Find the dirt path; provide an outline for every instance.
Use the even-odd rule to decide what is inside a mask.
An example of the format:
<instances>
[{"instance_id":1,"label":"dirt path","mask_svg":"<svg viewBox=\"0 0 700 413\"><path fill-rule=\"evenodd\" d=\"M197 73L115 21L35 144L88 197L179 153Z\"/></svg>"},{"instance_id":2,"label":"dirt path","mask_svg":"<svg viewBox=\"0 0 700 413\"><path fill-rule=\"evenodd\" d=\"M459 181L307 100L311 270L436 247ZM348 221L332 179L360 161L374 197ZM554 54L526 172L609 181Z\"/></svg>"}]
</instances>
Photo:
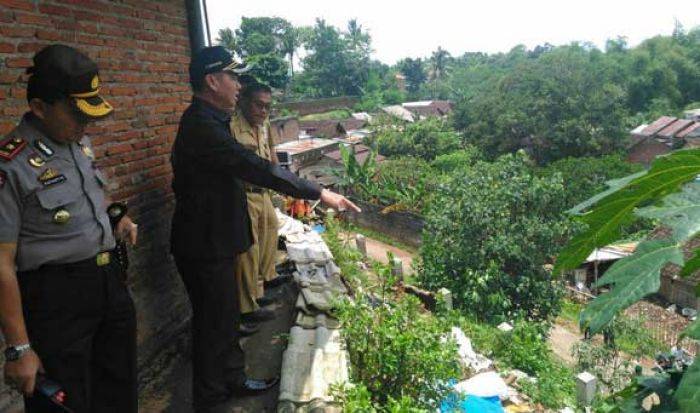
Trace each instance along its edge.
<instances>
[{"instance_id":1,"label":"dirt path","mask_svg":"<svg viewBox=\"0 0 700 413\"><path fill-rule=\"evenodd\" d=\"M403 265L403 270L405 275L411 275L415 272L412 266L413 259L416 253L405 250L365 236L368 257L381 263L388 264L389 262L387 255L388 252L392 253L394 257L400 259ZM346 239L352 239L352 245L356 248L355 241L356 233L348 232L343 234Z\"/></svg>"},{"instance_id":2,"label":"dirt path","mask_svg":"<svg viewBox=\"0 0 700 413\"><path fill-rule=\"evenodd\" d=\"M549 344L550 347L554 353L556 355L568 365L575 365L575 360L571 354L574 345L583 338L580 334L572 332L563 326L555 323L550 331Z\"/></svg>"}]
</instances>

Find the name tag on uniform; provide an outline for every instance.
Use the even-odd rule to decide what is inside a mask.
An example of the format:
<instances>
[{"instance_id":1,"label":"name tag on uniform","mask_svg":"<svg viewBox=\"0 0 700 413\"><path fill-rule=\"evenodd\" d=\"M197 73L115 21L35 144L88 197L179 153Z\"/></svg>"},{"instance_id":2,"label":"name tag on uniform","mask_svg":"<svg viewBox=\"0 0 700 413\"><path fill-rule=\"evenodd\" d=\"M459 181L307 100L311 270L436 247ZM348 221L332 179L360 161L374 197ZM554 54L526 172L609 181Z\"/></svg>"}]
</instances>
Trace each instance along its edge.
<instances>
[{"instance_id":1,"label":"name tag on uniform","mask_svg":"<svg viewBox=\"0 0 700 413\"><path fill-rule=\"evenodd\" d=\"M62 174L60 174L55 170L51 168L47 168L38 178L39 182L45 186L49 186L64 182L68 179Z\"/></svg>"}]
</instances>

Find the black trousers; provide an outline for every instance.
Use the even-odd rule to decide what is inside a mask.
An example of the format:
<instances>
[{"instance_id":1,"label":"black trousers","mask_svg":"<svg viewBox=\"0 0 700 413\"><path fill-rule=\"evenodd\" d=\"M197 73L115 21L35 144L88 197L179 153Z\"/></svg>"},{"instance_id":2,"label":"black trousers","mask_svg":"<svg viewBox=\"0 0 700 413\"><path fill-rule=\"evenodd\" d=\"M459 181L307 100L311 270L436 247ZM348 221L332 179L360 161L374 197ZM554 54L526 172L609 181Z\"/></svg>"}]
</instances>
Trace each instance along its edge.
<instances>
[{"instance_id":1,"label":"black trousers","mask_svg":"<svg viewBox=\"0 0 700 413\"><path fill-rule=\"evenodd\" d=\"M238 327L240 322L240 313L237 286L235 279L235 258L218 260L193 260L175 256L176 263L190 299L193 311L192 326L193 400L195 409L205 409L221 403L229 398L231 386L240 385L245 379L245 365L244 354L239 343Z\"/></svg>"},{"instance_id":2,"label":"black trousers","mask_svg":"<svg viewBox=\"0 0 700 413\"><path fill-rule=\"evenodd\" d=\"M31 344L42 362L48 378L60 384L66 393L66 405L77 413L94 412L136 413L138 409L136 355L136 322L133 302L116 263L98 267L94 258L79 263L56 266L46 266L34 271L17 273L23 304L23 311ZM36 396L25 399L26 413L50 411L42 399Z\"/></svg>"}]
</instances>

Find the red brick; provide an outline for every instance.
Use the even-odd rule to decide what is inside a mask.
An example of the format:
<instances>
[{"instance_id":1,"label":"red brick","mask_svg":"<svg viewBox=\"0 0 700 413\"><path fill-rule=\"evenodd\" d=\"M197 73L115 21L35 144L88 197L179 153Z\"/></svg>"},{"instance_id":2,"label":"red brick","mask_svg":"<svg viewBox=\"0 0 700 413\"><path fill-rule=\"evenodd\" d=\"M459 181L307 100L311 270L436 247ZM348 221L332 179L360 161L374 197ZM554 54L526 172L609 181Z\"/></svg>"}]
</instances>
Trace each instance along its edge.
<instances>
[{"instance_id":1,"label":"red brick","mask_svg":"<svg viewBox=\"0 0 700 413\"><path fill-rule=\"evenodd\" d=\"M14 44L10 43L0 43L0 53L11 53L15 52L16 48Z\"/></svg>"},{"instance_id":2,"label":"red brick","mask_svg":"<svg viewBox=\"0 0 700 413\"><path fill-rule=\"evenodd\" d=\"M19 79L20 77L18 73L3 73L3 71L0 71L0 84L7 84L16 83Z\"/></svg>"},{"instance_id":3,"label":"red brick","mask_svg":"<svg viewBox=\"0 0 700 413\"><path fill-rule=\"evenodd\" d=\"M63 30L75 31L82 30L80 23L74 20L70 19L61 19L55 18L53 20L53 24L56 29Z\"/></svg>"},{"instance_id":4,"label":"red brick","mask_svg":"<svg viewBox=\"0 0 700 413\"><path fill-rule=\"evenodd\" d=\"M81 44L95 45L100 46L104 44L104 40L98 37L94 36L85 35L79 34L77 37L77 42Z\"/></svg>"},{"instance_id":5,"label":"red brick","mask_svg":"<svg viewBox=\"0 0 700 413\"><path fill-rule=\"evenodd\" d=\"M52 21L48 16L39 14L17 13L16 12L15 17L16 22L23 24L28 24L48 26L50 27L52 25Z\"/></svg>"},{"instance_id":6,"label":"red brick","mask_svg":"<svg viewBox=\"0 0 700 413\"><path fill-rule=\"evenodd\" d=\"M36 32L36 37L40 39L45 40L55 41L61 39L62 37L60 33L54 30L38 29Z\"/></svg>"},{"instance_id":7,"label":"red brick","mask_svg":"<svg viewBox=\"0 0 700 413\"><path fill-rule=\"evenodd\" d=\"M5 23L10 23L14 21L13 17L13 13L9 11L0 11L0 22Z\"/></svg>"},{"instance_id":8,"label":"red brick","mask_svg":"<svg viewBox=\"0 0 700 413\"><path fill-rule=\"evenodd\" d=\"M4 135L12 131L16 125L12 122L8 122L4 121L0 123L0 135Z\"/></svg>"},{"instance_id":9,"label":"red brick","mask_svg":"<svg viewBox=\"0 0 700 413\"><path fill-rule=\"evenodd\" d=\"M11 95L13 98L24 99L26 96L26 88L21 88L17 87L11 89Z\"/></svg>"},{"instance_id":10,"label":"red brick","mask_svg":"<svg viewBox=\"0 0 700 413\"><path fill-rule=\"evenodd\" d=\"M18 45L17 50L22 53L34 53L40 50L47 45L47 43L27 42L23 42Z\"/></svg>"},{"instance_id":11,"label":"red brick","mask_svg":"<svg viewBox=\"0 0 700 413\"><path fill-rule=\"evenodd\" d=\"M0 26L0 34L10 37L30 37L34 36L35 29L26 27L10 26Z\"/></svg>"},{"instance_id":12,"label":"red brick","mask_svg":"<svg viewBox=\"0 0 700 413\"><path fill-rule=\"evenodd\" d=\"M124 143L123 144L119 144L108 147L106 152L108 156L118 155L119 154L131 152L133 149L130 143Z\"/></svg>"},{"instance_id":13,"label":"red brick","mask_svg":"<svg viewBox=\"0 0 700 413\"><path fill-rule=\"evenodd\" d=\"M35 6L33 1L25 0L0 0L0 6L5 6L11 8L20 9L30 11L35 11Z\"/></svg>"},{"instance_id":14,"label":"red brick","mask_svg":"<svg viewBox=\"0 0 700 413\"><path fill-rule=\"evenodd\" d=\"M32 60L28 58L7 58L6 61L6 66L10 68L20 68L31 67L33 64Z\"/></svg>"},{"instance_id":15,"label":"red brick","mask_svg":"<svg viewBox=\"0 0 700 413\"><path fill-rule=\"evenodd\" d=\"M71 16L73 11L65 7L53 5L41 4L39 7L39 11L44 14L49 15L54 15Z\"/></svg>"},{"instance_id":16,"label":"red brick","mask_svg":"<svg viewBox=\"0 0 700 413\"><path fill-rule=\"evenodd\" d=\"M87 21L95 23L99 22L101 16L98 14L90 11L82 10L75 10L73 13L77 20L83 21Z\"/></svg>"}]
</instances>

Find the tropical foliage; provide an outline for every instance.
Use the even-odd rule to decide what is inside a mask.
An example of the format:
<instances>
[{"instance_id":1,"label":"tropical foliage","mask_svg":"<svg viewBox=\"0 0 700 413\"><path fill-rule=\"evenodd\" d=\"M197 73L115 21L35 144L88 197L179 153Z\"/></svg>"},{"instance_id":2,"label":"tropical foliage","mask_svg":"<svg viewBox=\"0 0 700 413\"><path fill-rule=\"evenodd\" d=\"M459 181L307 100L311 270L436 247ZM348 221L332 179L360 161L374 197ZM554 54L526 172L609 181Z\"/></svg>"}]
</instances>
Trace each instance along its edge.
<instances>
[{"instance_id":1,"label":"tropical foliage","mask_svg":"<svg viewBox=\"0 0 700 413\"><path fill-rule=\"evenodd\" d=\"M657 292L660 286L660 273L662 268L670 264L682 268L682 273L690 274L700 269L695 260L685 261L684 246L700 232L700 184L696 179L700 171L700 149L679 151L656 160L648 172L633 175L626 179L618 180L610 190L573 210L583 213L577 218L588 228L575 236L557 258L556 270L560 271L573 268L595 248L605 245L619 238L621 226L639 216L657 219L668 231L640 244L634 254L615 263L597 283L598 287L607 286L609 291L597 297L581 314L582 327L593 333L599 332L610 323L616 314L647 295ZM691 412L700 396L700 371L696 362L682 377L675 399L683 412ZM699 321L695 321L685 334L700 340Z\"/></svg>"}]
</instances>

